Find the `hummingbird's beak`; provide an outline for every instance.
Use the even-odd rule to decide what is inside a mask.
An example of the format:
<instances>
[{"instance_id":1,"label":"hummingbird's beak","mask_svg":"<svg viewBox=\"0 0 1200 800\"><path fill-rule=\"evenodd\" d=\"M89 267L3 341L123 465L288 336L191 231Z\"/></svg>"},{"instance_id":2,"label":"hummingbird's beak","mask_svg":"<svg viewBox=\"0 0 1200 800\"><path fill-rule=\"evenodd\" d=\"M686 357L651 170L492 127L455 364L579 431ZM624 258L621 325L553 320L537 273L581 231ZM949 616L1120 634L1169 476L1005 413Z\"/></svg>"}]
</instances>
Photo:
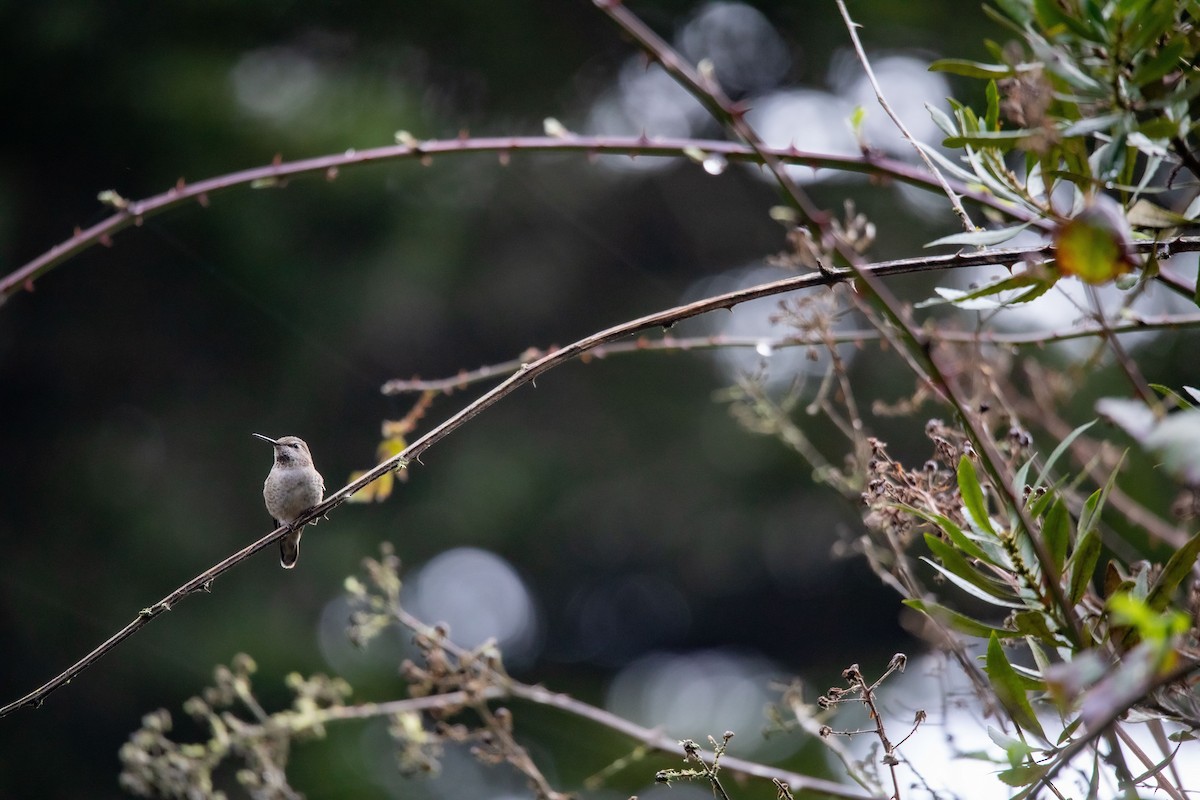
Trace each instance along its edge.
<instances>
[{"instance_id":1,"label":"hummingbird's beak","mask_svg":"<svg viewBox=\"0 0 1200 800\"><path fill-rule=\"evenodd\" d=\"M263 435L257 433L253 433L252 436L268 442L274 445L278 444L275 440Z\"/></svg>"}]
</instances>

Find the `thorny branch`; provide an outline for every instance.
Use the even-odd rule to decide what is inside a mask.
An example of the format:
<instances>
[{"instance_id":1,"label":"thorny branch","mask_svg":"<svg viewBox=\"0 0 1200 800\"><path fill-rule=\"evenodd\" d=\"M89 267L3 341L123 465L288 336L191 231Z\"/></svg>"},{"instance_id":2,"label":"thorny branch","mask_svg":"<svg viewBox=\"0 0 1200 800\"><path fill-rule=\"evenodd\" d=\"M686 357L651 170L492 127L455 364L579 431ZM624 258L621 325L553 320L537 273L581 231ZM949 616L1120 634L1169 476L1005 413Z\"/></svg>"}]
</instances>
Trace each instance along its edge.
<instances>
[{"instance_id":1,"label":"thorny branch","mask_svg":"<svg viewBox=\"0 0 1200 800\"><path fill-rule=\"evenodd\" d=\"M404 143L288 162L278 160L270 165L230 173L192 183L181 179L168 191L140 200L127 199L112 191L101 192L101 201L113 208L115 213L86 229L82 229L0 280L0 304L22 289L32 290L34 281L58 265L99 244L111 245L114 235L132 226L140 226L145 219L194 201L206 207L212 195L238 186L265 187L284 187L290 179L318 175L333 181L342 168L402 160L416 160L427 166L433 157L497 152L503 164L515 152L577 152L592 157L603 155L681 157L697 151L719 155L731 161L754 162L764 153L789 164L885 176L904 183L932 189L935 185L927 174L907 164L872 154L850 156L804 152L791 148L756 148L732 142L669 138L583 136L570 134L559 137L518 137L464 138ZM1048 225L982 191L956 185L955 190L972 201L1047 229Z\"/></svg>"}]
</instances>

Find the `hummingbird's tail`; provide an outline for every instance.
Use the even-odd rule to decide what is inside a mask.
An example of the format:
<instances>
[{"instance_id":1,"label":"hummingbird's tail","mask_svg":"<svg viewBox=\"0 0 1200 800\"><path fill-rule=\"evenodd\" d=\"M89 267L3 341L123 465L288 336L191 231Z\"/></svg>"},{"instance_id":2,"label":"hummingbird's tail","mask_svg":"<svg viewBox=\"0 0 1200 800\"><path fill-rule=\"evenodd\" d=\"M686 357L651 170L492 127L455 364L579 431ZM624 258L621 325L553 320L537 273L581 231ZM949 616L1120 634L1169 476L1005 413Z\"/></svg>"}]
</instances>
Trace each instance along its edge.
<instances>
[{"instance_id":1,"label":"hummingbird's tail","mask_svg":"<svg viewBox=\"0 0 1200 800\"><path fill-rule=\"evenodd\" d=\"M282 567L286 569L291 569L296 565L299 554L299 545L303 527L287 534L279 540L280 544L280 562Z\"/></svg>"}]
</instances>

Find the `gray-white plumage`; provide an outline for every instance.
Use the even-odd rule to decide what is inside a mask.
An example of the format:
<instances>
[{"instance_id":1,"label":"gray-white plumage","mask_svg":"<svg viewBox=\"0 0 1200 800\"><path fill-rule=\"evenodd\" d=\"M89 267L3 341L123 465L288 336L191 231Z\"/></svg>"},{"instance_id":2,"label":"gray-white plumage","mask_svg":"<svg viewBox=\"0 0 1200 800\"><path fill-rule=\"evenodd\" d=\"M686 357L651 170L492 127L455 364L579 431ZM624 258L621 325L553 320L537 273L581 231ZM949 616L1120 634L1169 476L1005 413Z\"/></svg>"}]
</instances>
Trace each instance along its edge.
<instances>
[{"instance_id":1,"label":"gray-white plumage","mask_svg":"<svg viewBox=\"0 0 1200 800\"><path fill-rule=\"evenodd\" d=\"M304 441L294 436L286 436L277 440L258 434L252 434L256 437L272 444L274 448L274 464L264 484L263 497L268 511L277 524L290 527L304 512L321 502L325 488L322 476L315 469L308 446ZM298 558L300 540L304 526L292 530L280 540L281 566L289 569L295 566Z\"/></svg>"}]
</instances>

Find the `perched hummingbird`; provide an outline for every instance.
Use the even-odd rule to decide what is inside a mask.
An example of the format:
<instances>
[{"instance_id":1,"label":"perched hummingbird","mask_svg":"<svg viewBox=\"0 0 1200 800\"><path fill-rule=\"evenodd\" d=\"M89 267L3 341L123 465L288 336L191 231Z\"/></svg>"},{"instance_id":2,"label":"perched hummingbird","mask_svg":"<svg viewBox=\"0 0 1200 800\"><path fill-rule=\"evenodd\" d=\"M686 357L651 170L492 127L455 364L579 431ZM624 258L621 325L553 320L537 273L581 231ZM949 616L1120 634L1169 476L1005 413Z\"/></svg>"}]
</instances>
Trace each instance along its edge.
<instances>
[{"instance_id":1,"label":"perched hummingbird","mask_svg":"<svg viewBox=\"0 0 1200 800\"><path fill-rule=\"evenodd\" d=\"M263 494L267 510L275 521L277 526L286 525L291 529L293 523L299 516L323 500L324 486L323 477L316 470L307 444L296 436L286 436L277 440L255 433L253 436L273 444L274 450L274 464L264 484ZM304 525L280 538L281 566L288 569L294 567L298 559L299 545Z\"/></svg>"}]
</instances>

